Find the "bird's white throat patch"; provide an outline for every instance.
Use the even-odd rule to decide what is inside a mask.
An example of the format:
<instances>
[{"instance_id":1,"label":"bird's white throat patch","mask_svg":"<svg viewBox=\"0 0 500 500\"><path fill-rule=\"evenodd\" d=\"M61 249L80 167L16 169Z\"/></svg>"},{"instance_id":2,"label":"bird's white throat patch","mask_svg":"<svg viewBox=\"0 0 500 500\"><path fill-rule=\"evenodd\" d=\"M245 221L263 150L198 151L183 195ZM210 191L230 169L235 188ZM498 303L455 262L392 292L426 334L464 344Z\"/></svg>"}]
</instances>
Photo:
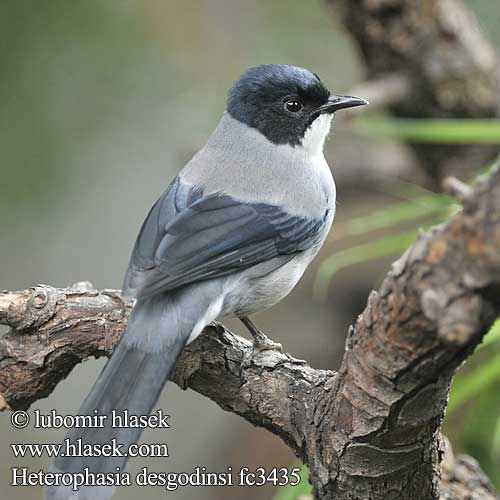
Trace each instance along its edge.
<instances>
[{"instance_id":1,"label":"bird's white throat patch","mask_svg":"<svg viewBox=\"0 0 500 500\"><path fill-rule=\"evenodd\" d=\"M301 145L307 152L314 155L322 153L325 140L330 131L333 114L323 114L315 119L305 133Z\"/></svg>"}]
</instances>

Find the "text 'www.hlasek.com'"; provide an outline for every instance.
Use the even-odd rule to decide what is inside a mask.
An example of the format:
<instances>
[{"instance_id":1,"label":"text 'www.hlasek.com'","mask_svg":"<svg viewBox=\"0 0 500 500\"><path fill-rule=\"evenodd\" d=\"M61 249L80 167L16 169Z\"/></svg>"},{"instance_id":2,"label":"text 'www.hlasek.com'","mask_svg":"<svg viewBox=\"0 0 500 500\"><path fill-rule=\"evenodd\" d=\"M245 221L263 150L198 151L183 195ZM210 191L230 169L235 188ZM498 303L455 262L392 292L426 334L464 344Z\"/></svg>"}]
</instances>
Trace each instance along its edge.
<instances>
[{"instance_id":1,"label":"text 'www.hlasek.com'","mask_svg":"<svg viewBox=\"0 0 500 500\"><path fill-rule=\"evenodd\" d=\"M133 474L119 467L110 472L97 472L85 467L75 472L35 470L21 466L11 468L11 486L64 486L76 491L85 486L144 486L159 487L169 491L176 491L179 487L192 486L259 486L270 485L277 486L297 486L301 480L299 467L289 469L285 467L267 469L260 467L253 469L246 467L234 470L231 466L222 471L208 471L206 466L198 466L187 472L161 471L157 472L145 467L140 468L139 472ZM79 438L73 439L65 438L62 443L12 443L10 446L15 459L77 457L82 459L127 457L152 458L169 458L168 444L162 443L132 443L127 446L120 443L114 438L108 442L88 443ZM109 427L116 428L143 429L170 429L169 415L160 410L151 415L134 415L127 411L112 411L110 415L101 415L96 412L92 415L60 415L54 409L45 414L36 409L31 415L25 411L14 411L11 415L11 424L16 429L23 429L31 425L36 429L96 429Z\"/></svg>"}]
</instances>

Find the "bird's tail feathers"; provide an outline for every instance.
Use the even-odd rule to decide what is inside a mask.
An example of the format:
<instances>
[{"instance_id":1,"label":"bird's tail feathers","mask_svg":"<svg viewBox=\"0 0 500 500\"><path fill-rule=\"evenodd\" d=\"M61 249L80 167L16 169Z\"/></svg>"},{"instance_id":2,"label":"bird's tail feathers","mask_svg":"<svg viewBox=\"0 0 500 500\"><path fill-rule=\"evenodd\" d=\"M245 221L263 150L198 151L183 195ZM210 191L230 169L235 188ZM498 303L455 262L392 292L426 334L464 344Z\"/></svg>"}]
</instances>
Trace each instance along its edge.
<instances>
[{"instance_id":1,"label":"bird's tail feathers","mask_svg":"<svg viewBox=\"0 0 500 500\"><path fill-rule=\"evenodd\" d=\"M51 468L51 472L72 473L80 473L86 469L92 474L123 472L127 461L126 451L131 444L138 442L142 428L112 427L112 411L117 415L123 415L124 410L128 410L129 415L149 415L173 369L177 358L191 333L187 323L176 322L176 310L169 316L169 302L166 297L154 297L136 305L130 319L126 330L122 336L115 351L105 366L88 396L85 400L78 414L92 416L98 415L106 416L104 427L92 428L73 428L65 435L69 442L102 446L115 440L124 456L105 457L101 456L83 457L61 456L57 458ZM114 487L82 486L76 493L71 487L55 486L46 488L45 493L46 500L107 500L113 495ZM169 332L161 331L169 328Z\"/></svg>"}]
</instances>

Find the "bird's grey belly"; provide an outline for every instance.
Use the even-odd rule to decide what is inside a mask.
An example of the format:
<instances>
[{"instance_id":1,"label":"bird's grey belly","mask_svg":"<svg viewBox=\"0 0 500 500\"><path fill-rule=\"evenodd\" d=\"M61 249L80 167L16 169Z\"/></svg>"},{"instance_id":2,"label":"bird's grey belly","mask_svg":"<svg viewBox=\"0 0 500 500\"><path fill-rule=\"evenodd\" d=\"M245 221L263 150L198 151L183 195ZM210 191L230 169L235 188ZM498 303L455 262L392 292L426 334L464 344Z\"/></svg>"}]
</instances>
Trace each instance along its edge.
<instances>
[{"instance_id":1,"label":"bird's grey belly","mask_svg":"<svg viewBox=\"0 0 500 500\"><path fill-rule=\"evenodd\" d=\"M228 278L225 288L226 292L224 302L220 316L231 316L244 317L266 309L274 305L287 296L290 291L294 288L317 251L310 249L308 251L297 254L291 258L280 257L258 265L249 270Z\"/></svg>"},{"instance_id":2,"label":"bird's grey belly","mask_svg":"<svg viewBox=\"0 0 500 500\"><path fill-rule=\"evenodd\" d=\"M240 273L227 277L223 286L224 294L223 304L218 318L229 316L235 316L240 317L247 316L271 307L287 296L297 283L310 263L319 251L330 229L334 216L335 206L333 205L317 243L305 251L296 254L292 256L284 255L256 265Z\"/></svg>"}]
</instances>

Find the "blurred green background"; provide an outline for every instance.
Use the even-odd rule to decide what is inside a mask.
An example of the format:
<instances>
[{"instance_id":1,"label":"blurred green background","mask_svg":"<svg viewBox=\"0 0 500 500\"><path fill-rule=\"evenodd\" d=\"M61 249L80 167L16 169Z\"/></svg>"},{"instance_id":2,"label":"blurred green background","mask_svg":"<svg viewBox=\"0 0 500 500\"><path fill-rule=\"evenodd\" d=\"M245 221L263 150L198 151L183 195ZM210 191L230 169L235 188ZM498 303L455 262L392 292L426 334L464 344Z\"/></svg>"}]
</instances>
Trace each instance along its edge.
<instances>
[{"instance_id":1,"label":"blurred green background","mask_svg":"<svg viewBox=\"0 0 500 500\"><path fill-rule=\"evenodd\" d=\"M119 288L138 229L147 211L182 166L204 142L222 115L227 88L249 65L276 62L305 66L318 73L332 90L342 92L363 79L363 69L350 40L337 23L333 12L320 0L235 1L89 0L84 2L3 0L0 5L0 170L0 288L16 290L41 282L61 286L88 279L98 288ZM335 136L328 141L326 155L336 177L339 193L338 213L332 237L300 285L283 303L256 318L263 329L295 355L318 367L336 368L340 362L347 327L362 309L369 291L380 282L397 253L411 240L415 226L443 219L450 213L449 201L421 192L408 199L419 177L412 169L412 159L399 141L355 135L348 113L336 123ZM169 385L158 404L172 414L170 431L144 433L144 442L166 441L170 448L170 459L131 460L130 471L137 471L145 465L156 471L189 471L200 465L210 470L295 464L293 454L275 437L222 410L199 395ZM475 456L500 487L500 401L496 390L500 380L499 369L492 368L477 384L458 399L444 427L457 452L465 451ZM48 459L13 459L10 442L60 442L63 431L12 430L8 414L0 414L0 486L8 489L7 500L41 499L40 488L8 488L11 466L28 466L34 470L48 467ZM48 399L37 402L32 408L75 413L105 361L90 360L75 370ZM168 495L173 499L265 499L273 497L273 488L184 488ZM325 301L313 298L313 286L332 254L364 244L359 258L335 273ZM500 5L489 0L466 1L476 12L492 40L500 46ZM479 367L500 365L499 343L492 342L463 369L462 380L471 380ZM408 218L383 224L375 238L363 230L374 222L364 218L390 205L392 214L408 213ZM133 487L121 490L120 499L156 499L166 494L162 489ZM430 196L423 206L437 205L432 214L400 208L403 195L412 207L419 205L418 196ZM351 229L353 220L361 221L358 231ZM379 238L395 237L381 246ZM231 323L236 331L243 333L241 326Z\"/></svg>"}]
</instances>

